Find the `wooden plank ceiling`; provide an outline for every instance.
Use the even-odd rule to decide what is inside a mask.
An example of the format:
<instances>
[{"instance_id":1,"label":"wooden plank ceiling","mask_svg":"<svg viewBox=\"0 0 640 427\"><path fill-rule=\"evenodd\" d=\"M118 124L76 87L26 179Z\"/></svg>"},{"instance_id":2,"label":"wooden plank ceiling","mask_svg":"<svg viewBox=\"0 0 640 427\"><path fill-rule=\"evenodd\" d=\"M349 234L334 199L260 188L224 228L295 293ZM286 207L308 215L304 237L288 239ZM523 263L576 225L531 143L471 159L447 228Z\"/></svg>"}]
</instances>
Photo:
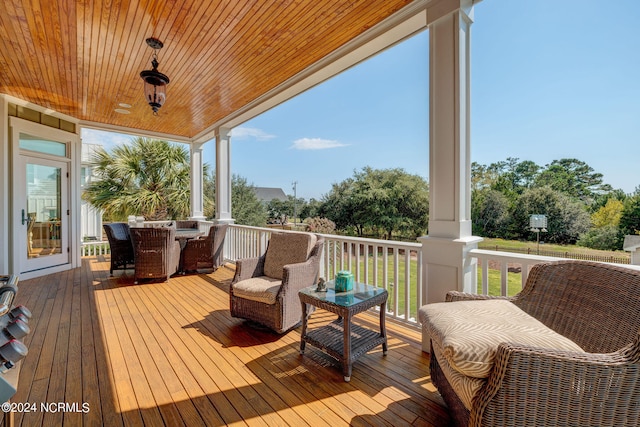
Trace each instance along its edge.
<instances>
[{"instance_id":1,"label":"wooden plank ceiling","mask_svg":"<svg viewBox=\"0 0 640 427\"><path fill-rule=\"evenodd\" d=\"M82 120L191 138L330 53L408 4L413 0L242 0L117 0L96 2L85 0L5 0L0 18L0 93L4 93ZM171 79L167 89L167 101L155 118L144 99L140 71L151 68L152 50L144 41L149 37L156 37L165 44L158 54L159 70ZM130 114L121 114L114 111L121 103L130 104Z\"/></svg>"}]
</instances>

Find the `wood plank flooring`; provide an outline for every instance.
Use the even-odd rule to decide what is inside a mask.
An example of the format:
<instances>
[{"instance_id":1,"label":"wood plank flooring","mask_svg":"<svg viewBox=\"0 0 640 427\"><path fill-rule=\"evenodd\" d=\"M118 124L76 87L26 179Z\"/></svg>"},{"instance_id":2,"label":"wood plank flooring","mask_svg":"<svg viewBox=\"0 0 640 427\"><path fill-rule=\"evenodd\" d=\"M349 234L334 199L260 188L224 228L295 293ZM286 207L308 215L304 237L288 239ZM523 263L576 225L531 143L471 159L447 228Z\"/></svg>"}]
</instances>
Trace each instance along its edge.
<instances>
[{"instance_id":1,"label":"wood plank flooring","mask_svg":"<svg viewBox=\"0 0 640 427\"><path fill-rule=\"evenodd\" d=\"M355 362L351 382L344 383L340 369L327 356L309 345L303 357L298 354L300 328L282 336L252 328L229 315L228 287L235 271L231 263L210 274L176 276L167 282L133 285L132 271L115 271L115 277L109 277L108 258L84 258L82 268L20 282L17 303L26 305L34 314L30 324L32 331L25 340L30 352L22 364L18 390L12 401L16 403L29 403L36 410L14 414L16 426L217 426L221 425L254 426L338 426L349 425L400 426L404 425L445 426L450 422L444 404L429 379L428 355L421 351L419 332L388 323L389 352L384 358L379 347ZM334 320L333 314L321 311L311 317L310 328ZM363 314L356 321L375 328L378 316Z\"/></svg>"}]
</instances>

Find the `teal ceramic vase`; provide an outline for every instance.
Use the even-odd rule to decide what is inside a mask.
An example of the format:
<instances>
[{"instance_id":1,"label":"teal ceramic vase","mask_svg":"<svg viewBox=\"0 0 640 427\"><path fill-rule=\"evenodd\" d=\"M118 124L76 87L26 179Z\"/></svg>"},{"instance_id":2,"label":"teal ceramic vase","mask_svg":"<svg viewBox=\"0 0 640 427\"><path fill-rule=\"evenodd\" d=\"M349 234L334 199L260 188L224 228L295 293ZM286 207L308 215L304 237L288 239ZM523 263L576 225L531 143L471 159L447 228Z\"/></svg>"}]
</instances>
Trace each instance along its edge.
<instances>
[{"instance_id":1,"label":"teal ceramic vase","mask_svg":"<svg viewBox=\"0 0 640 427\"><path fill-rule=\"evenodd\" d=\"M349 271L339 271L336 276L335 281L335 292L345 292L349 291L353 289L354 278L353 274Z\"/></svg>"}]
</instances>

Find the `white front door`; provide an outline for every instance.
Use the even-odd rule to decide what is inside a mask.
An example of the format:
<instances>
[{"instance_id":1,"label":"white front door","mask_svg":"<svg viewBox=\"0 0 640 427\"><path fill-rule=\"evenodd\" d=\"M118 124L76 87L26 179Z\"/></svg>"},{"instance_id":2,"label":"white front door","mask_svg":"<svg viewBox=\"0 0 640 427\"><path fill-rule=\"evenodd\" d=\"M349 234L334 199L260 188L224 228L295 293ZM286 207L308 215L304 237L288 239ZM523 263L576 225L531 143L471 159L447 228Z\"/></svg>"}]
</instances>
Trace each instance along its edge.
<instances>
[{"instance_id":1,"label":"white front door","mask_svg":"<svg viewBox=\"0 0 640 427\"><path fill-rule=\"evenodd\" d=\"M21 155L14 176L14 210L14 246L18 259L20 274L70 263L69 242L69 185L68 162L47 158L42 158L26 155Z\"/></svg>"}]
</instances>

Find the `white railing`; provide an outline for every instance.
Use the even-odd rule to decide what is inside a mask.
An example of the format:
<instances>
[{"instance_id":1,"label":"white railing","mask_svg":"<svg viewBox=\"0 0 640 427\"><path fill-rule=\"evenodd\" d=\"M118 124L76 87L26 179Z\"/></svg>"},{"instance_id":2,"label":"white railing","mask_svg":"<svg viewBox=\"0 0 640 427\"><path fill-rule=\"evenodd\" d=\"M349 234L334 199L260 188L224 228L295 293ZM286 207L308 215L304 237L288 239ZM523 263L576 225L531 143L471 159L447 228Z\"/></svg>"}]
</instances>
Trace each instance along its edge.
<instances>
[{"instance_id":1,"label":"white railing","mask_svg":"<svg viewBox=\"0 0 640 427\"><path fill-rule=\"evenodd\" d=\"M339 270L350 270L358 281L386 289L389 293L387 308L387 317L406 323L417 326L416 316L418 307L424 302L422 287L422 253L420 244L323 234L325 240L319 275L328 280L333 279ZM284 232L290 231L235 225L230 225L225 240L225 258L231 261L243 258L260 256L265 253L270 236L273 231Z\"/></svg>"},{"instance_id":2,"label":"white railing","mask_svg":"<svg viewBox=\"0 0 640 427\"><path fill-rule=\"evenodd\" d=\"M422 271L423 267L421 245L417 243L397 242L345 236L322 234L325 240L319 275L331 281L339 270L349 270L354 274L355 280L386 289L389 293L387 317L417 327L416 317L418 308L426 302ZM531 267L537 263L555 261L568 258L561 258L490 250L474 249L469 252L471 257L476 259L479 268L477 293L510 296L520 291L526 282ZM265 253L272 232L292 232L287 230L255 227L231 224L227 231L224 247L224 258L234 263L237 259L260 256ZM82 256L96 256L110 253L108 241L82 242L81 251ZM207 234L214 222L200 221L200 230ZM628 268L633 266L618 264ZM495 283L500 283L497 291Z\"/></svg>"},{"instance_id":3,"label":"white railing","mask_svg":"<svg viewBox=\"0 0 640 427\"><path fill-rule=\"evenodd\" d=\"M511 296L520 291L525 284L531 267L536 264L543 262L557 261L563 258L495 251L491 250L474 249L470 251L470 255L478 260L478 268L481 269L478 289L480 294L490 294L489 285L489 269L497 272L500 285L500 295L505 296ZM509 288L509 276L519 276L519 286L517 289Z\"/></svg>"},{"instance_id":4,"label":"white railing","mask_svg":"<svg viewBox=\"0 0 640 427\"><path fill-rule=\"evenodd\" d=\"M81 247L81 256L96 256L108 254L110 253L110 249L108 241L88 241L86 242L82 242Z\"/></svg>"},{"instance_id":5,"label":"white railing","mask_svg":"<svg viewBox=\"0 0 640 427\"><path fill-rule=\"evenodd\" d=\"M265 253L272 230L267 228L263 228L240 225L231 224L227 231L225 239L224 258L233 261L244 258L258 257Z\"/></svg>"},{"instance_id":6,"label":"white railing","mask_svg":"<svg viewBox=\"0 0 640 427\"><path fill-rule=\"evenodd\" d=\"M569 260L573 258L554 257L489 250L475 249L470 251L470 255L478 260L478 268L480 268L478 286L478 293L507 296L513 296L523 288L526 283L530 269L533 265L544 262L550 262L562 260ZM493 271L494 280L499 281L500 286L499 293L494 292L490 292L490 282L489 271ZM625 268L640 269L640 267L627 264L613 263L607 263ZM518 286L513 286L509 287L510 278L512 282L519 281ZM591 261L594 262L605 262L603 261Z\"/></svg>"},{"instance_id":7,"label":"white railing","mask_svg":"<svg viewBox=\"0 0 640 427\"><path fill-rule=\"evenodd\" d=\"M387 305L387 317L417 326L417 309L424 303L422 277L422 247L420 243L399 242L333 235L323 235L325 242L320 272L323 277L333 279L339 270L350 270L354 275L356 281L383 288L387 290L389 294Z\"/></svg>"}]
</instances>

